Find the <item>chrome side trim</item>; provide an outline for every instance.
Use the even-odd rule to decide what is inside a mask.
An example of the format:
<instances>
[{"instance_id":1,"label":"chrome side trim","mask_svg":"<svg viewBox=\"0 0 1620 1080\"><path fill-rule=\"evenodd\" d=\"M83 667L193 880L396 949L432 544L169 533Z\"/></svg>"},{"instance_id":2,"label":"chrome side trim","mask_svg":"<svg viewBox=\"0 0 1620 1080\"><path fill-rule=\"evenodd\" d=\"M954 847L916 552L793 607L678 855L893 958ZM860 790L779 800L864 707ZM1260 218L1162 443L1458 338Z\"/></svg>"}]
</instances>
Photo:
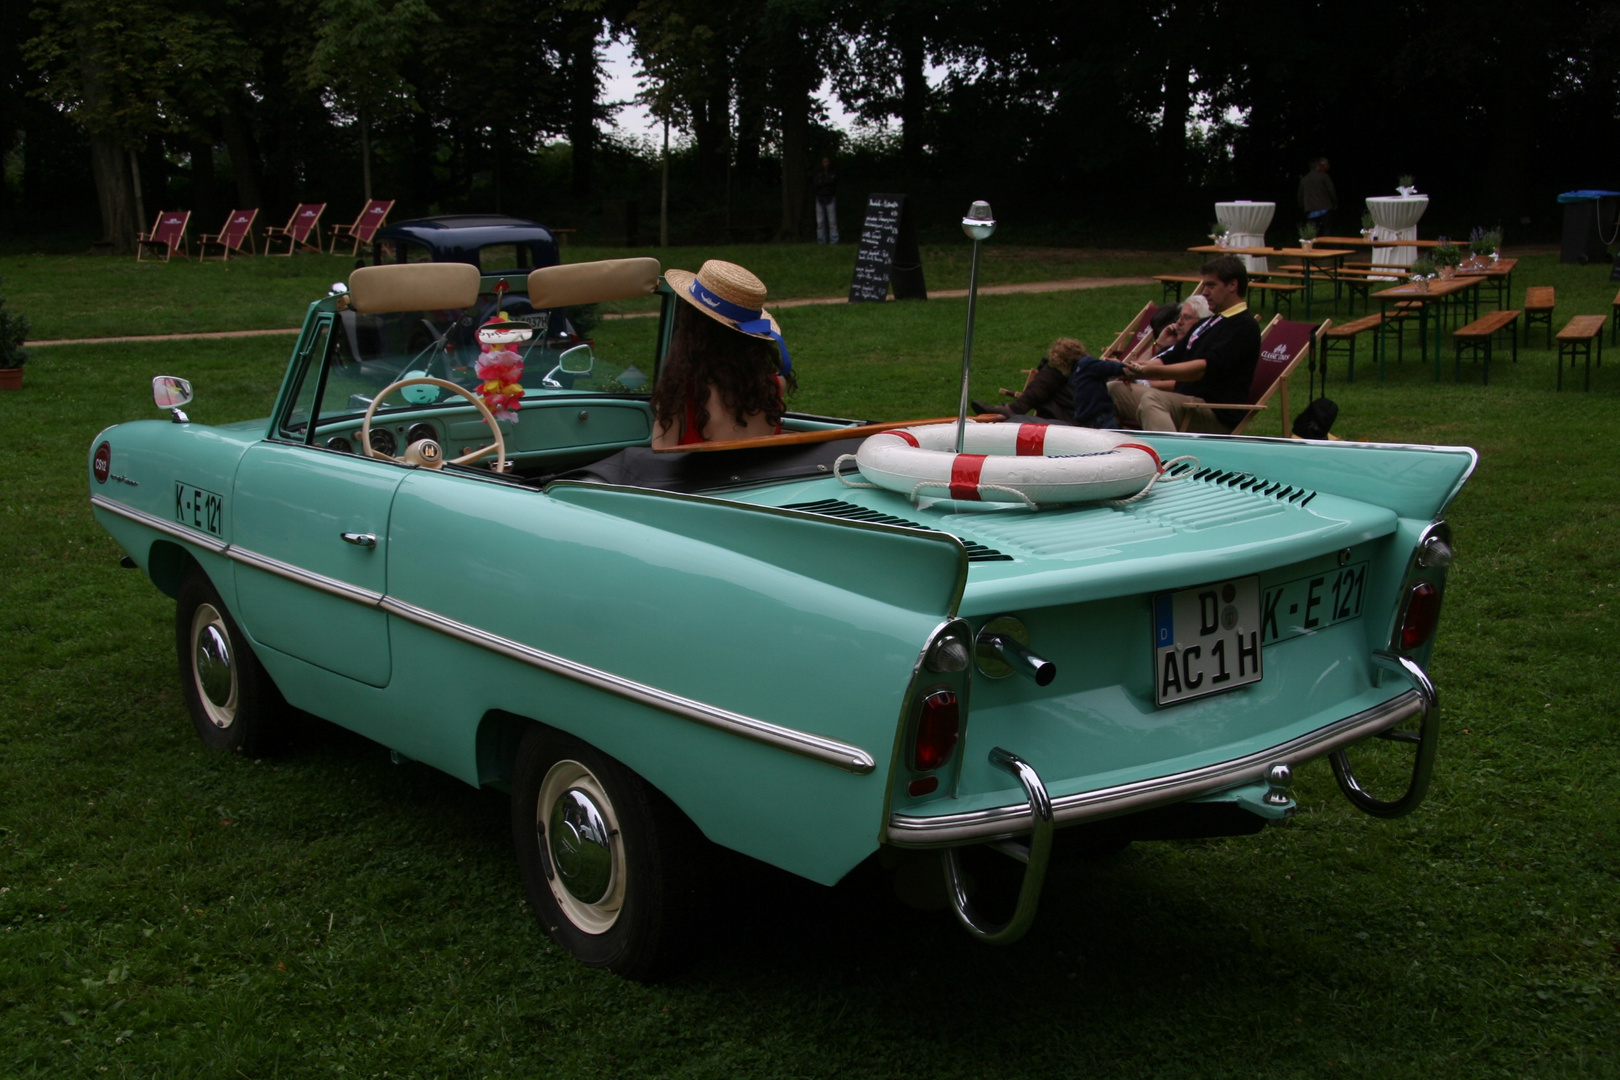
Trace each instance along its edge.
<instances>
[{"instance_id":1,"label":"chrome side trim","mask_svg":"<svg viewBox=\"0 0 1620 1080\"><path fill-rule=\"evenodd\" d=\"M381 610L435 631L543 670L726 732L779 748L858 774L871 773L876 761L865 750L836 741L777 725L692 700L551 654L467 625L390 597L383 597Z\"/></svg>"},{"instance_id":2,"label":"chrome side trim","mask_svg":"<svg viewBox=\"0 0 1620 1080\"><path fill-rule=\"evenodd\" d=\"M379 607L385 598L383 594L315 573L274 558L232 545L223 553L229 558L241 564L349 601L368 607Z\"/></svg>"},{"instance_id":3,"label":"chrome side trim","mask_svg":"<svg viewBox=\"0 0 1620 1080\"><path fill-rule=\"evenodd\" d=\"M229 545L224 541L204 533L199 533L157 516L122 504L97 494L91 494L90 499L93 506L153 529L168 536L191 543L217 554L224 554Z\"/></svg>"},{"instance_id":4,"label":"chrome side trim","mask_svg":"<svg viewBox=\"0 0 1620 1080\"><path fill-rule=\"evenodd\" d=\"M1280 762L1296 768L1303 762L1324 756L1412 717L1424 715L1436 708L1427 682L1384 703L1277 746L1247 756L1175 774L1052 799L1057 825L1069 825L1183 801L1208 792L1245 783L1264 783L1268 768ZM930 817L890 814L886 841L900 847L928 848L1001 839L1030 832L1033 826L1029 803L1024 802L979 811Z\"/></svg>"},{"instance_id":5,"label":"chrome side trim","mask_svg":"<svg viewBox=\"0 0 1620 1080\"><path fill-rule=\"evenodd\" d=\"M820 736L777 725L686 698L551 654L476 628L388 596L298 568L286 562L195 533L150 514L92 495L94 504L166 535L201 546L239 563L366 607L377 608L413 623L541 669L733 735L791 752L862 776L875 770L875 759L863 749Z\"/></svg>"}]
</instances>

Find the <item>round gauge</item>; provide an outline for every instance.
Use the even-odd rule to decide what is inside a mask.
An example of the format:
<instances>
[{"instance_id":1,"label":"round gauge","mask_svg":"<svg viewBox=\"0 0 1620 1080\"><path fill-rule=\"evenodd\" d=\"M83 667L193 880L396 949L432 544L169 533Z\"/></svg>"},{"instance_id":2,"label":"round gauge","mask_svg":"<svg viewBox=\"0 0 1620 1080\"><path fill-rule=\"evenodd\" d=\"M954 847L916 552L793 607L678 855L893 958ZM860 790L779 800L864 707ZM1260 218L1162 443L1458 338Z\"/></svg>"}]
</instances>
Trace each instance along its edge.
<instances>
[{"instance_id":1,"label":"round gauge","mask_svg":"<svg viewBox=\"0 0 1620 1080\"><path fill-rule=\"evenodd\" d=\"M381 427L370 429L370 444L372 449L377 452L389 456L394 456L397 450L397 440L392 431Z\"/></svg>"},{"instance_id":2,"label":"round gauge","mask_svg":"<svg viewBox=\"0 0 1620 1080\"><path fill-rule=\"evenodd\" d=\"M339 435L328 439L325 444L326 448L345 453L353 453L353 447L349 439L343 436Z\"/></svg>"},{"instance_id":3,"label":"round gauge","mask_svg":"<svg viewBox=\"0 0 1620 1080\"><path fill-rule=\"evenodd\" d=\"M420 422L411 426L407 432L406 437L407 445L423 440L437 440L438 436L436 429L430 424L424 422Z\"/></svg>"}]
</instances>

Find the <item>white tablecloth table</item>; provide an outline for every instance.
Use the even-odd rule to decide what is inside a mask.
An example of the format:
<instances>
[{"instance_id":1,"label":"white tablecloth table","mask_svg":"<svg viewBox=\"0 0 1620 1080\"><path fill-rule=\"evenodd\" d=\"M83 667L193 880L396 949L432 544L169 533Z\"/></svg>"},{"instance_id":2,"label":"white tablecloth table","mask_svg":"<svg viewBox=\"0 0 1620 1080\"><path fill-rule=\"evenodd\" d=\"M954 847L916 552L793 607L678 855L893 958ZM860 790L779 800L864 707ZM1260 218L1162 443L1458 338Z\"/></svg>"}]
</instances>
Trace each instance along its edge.
<instances>
[{"instance_id":1,"label":"white tablecloth table","mask_svg":"<svg viewBox=\"0 0 1620 1080\"><path fill-rule=\"evenodd\" d=\"M1416 240L1417 236L1417 224L1427 208L1430 199L1425 195L1389 197L1368 197L1365 203L1375 223L1372 238L1376 241ZM1410 246L1374 247L1372 261L1378 264L1409 266L1416 262L1417 248Z\"/></svg>"},{"instance_id":2,"label":"white tablecloth table","mask_svg":"<svg viewBox=\"0 0 1620 1080\"><path fill-rule=\"evenodd\" d=\"M1216 202L1215 207L1217 221L1228 228L1226 245L1235 248L1266 246L1265 233L1273 218L1275 210L1275 202L1239 200L1228 202ZM1270 269L1265 256L1240 255L1249 270L1263 272Z\"/></svg>"}]
</instances>

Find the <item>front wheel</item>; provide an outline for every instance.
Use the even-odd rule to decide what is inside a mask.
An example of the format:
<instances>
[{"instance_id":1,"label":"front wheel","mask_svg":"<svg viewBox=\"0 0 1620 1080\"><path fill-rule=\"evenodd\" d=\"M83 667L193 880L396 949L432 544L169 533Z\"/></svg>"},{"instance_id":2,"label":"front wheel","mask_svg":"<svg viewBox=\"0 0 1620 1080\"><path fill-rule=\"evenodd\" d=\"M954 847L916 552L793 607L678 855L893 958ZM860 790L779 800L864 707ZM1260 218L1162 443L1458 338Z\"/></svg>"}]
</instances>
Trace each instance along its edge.
<instances>
[{"instance_id":1,"label":"front wheel","mask_svg":"<svg viewBox=\"0 0 1620 1080\"><path fill-rule=\"evenodd\" d=\"M271 747L281 725L286 707L280 694L241 633L208 576L194 565L185 577L178 595L175 626L177 659L185 699L198 736L212 749L258 756Z\"/></svg>"},{"instance_id":2,"label":"front wheel","mask_svg":"<svg viewBox=\"0 0 1620 1080\"><path fill-rule=\"evenodd\" d=\"M693 863L702 843L694 827L671 802L625 766L582 742L556 730L537 726L528 731L519 748L512 779L512 821L517 857L532 910L550 937L583 963L637 979L650 979L674 971L688 959L697 935L692 925L697 874Z\"/></svg>"}]
</instances>

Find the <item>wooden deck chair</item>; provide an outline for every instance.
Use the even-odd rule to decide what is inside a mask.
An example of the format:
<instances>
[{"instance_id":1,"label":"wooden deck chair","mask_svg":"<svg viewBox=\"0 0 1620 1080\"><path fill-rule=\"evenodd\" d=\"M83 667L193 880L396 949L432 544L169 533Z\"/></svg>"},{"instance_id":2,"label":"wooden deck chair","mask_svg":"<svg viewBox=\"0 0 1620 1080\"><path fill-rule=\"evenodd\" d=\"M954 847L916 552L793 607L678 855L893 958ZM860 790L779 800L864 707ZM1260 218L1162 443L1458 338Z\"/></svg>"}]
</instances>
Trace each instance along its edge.
<instances>
[{"instance_id":1,"label":"wooden deck chair","mask_svg":"<svg viewBox=\"0 0 1620 1080\"><path fill-rule=\"evenodd\" d=\"M357 255L361 244L370 245L377 231L384 223L395 201L373 199L368 201L354 222L348 225L340 224L334 225L331 234L331 254L336 254L336 247L339 242L352 241L351 255Z\"/></svg>"},{"instance_id":2,"label":"wooden deck chair","mask_svg":"<svg viewBox=\"0 0 1620 1080\"><path fill-rule=\"evenodd\" d=\"M272 244L285 240L289 248L284 254L290 257L299 248L317 253L323 252L320 237L319 220L327 205L323 204L301 204L295 209L285 227L268 227L265 234L266 244L265 255L276 254L272 249ZM312 232L315 237L314 245L308 242Z\"/></svg>"},{"instance_id":3,"label":"wooden deck chair","mask_svg":"<svg viewBox=\"0 0 1620 1080\"><path fill-rule=\"evenodd\" d=\"M258 213L257 209L231 211L220 232L215 234L200 234L198 260L204 261L210 247L219 247L221 260L227 260L233 251L240 255L245 244L257 255L256 243L251 230Z\"/></svg>"},{"instance_id":4,"label":"wooden deck chair","mask_svg":"<svg viewBox=\"0 0 1620 1080\"><path fill-rule=\"evenodd\" d=\"M1126 355L1146 338L1150 330L1150 319L1157 305L1149 301L1124 330L1117 335L1113 342L1102 354L1102 358L1111 359L1119 359Z\"/></svg>"},{"instance_id":5,"label":"wooden deck chair","mask_svg":"<svg viewBox=\"0 0 1620 1080\"><path fill-rule=\"evenodd\" d=\"M1219 409L1243 410L1247 413L1233 429L1232 434L1243 434L1256 414L1269 408L1273 397L1280 397L1281 437L1289 438L1291 421L1288 391L1289 379L1296 367L1307 358L1319 337L1332 326L1331 319L1318 324L1283 320L1275 315L1262 332L1260 355L1249 392L1249 405L1217 405Z\"/></svg>"},{"instance_id":6,"label":"wooden deck chair","mask_svg":"<svg viewBox=\"0 0 1620 1080\"><path fill-rule=\"evenodd\" d=\"M186 247L186 232L191 211L165 211L158 215L151 232L136 234L137 260L143 260L143 252L148 248L161 249L164 261L168 261L177 248L182 249ZM189 258L189 252L184 256Z\"/></svg>"}]
</instances>

